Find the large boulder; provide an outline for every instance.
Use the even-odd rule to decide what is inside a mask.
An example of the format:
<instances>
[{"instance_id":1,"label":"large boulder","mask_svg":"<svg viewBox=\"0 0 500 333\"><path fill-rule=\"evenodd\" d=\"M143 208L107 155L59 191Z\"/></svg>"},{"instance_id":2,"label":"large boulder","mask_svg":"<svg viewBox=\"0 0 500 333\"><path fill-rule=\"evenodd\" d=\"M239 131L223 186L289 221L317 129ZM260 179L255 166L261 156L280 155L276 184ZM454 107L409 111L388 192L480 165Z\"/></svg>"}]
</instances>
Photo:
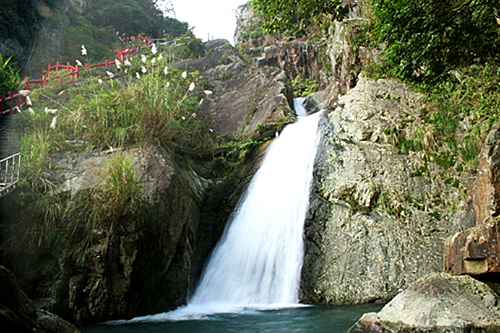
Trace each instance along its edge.
<instances>
[{"instance_id":1,"label":"large boulder","mask_svg":"<svg viewBox=\"0 0 500 333\"><path fill-rule=\"evenodd\" d=\"M94 322L117 318L123 318L173 309L185 302L191 285L192 258L200 220L200 209L208 186L207 182L193 172L181 169L164 149L156 145L146 145L121 151L69 153L51 156L50 181L54 186L50 195L56 200L60 198L58 205L61 214L57 215L47 207L47 212L52 212L49 224L38 221L36 217L20 217L14 212L5 215L13 224L3 232L4 241L2 254L7 263L20 278L22 287L31 295L38 298L45 307L76 323ZM95 191L107 185L106 181L105 166L115 163L117 156L131 160L134 177L138 182L142 204L136 211L125 211L111 221L93 218L99 198ZM41 230L45 235L34 244L18 242L27 234L20 234L28 230Z\"/></svg>"},{"instance_id":2,"label":"large boulder","mask_svg":"<svg viewBox=\"0 0 500 333\"><path fill-rule=\"evenodd\" d=\"M445 181L449 175L434 165L425 163L419 153L401 154L391 143L393 129L403 122L413 121L421 108L424 98L399 83L389 80L371 80L361 77L357 86L339 100L337 108L328 115L327 133L318 152L310 206L305 228L305 252L302 280L303 301L319 304L349 304L376 301L388 301L419 278L429 273L441 271L444 243L448 237L474 224L473 214L468 207L465 187L453 186ZM466 183L458 177L456 182Z\"/></svg>"},{"instance_id":3,"label":"large boulder","mask_svg":"<svg viewBox=\"0 0 500 333\"><path fill-rule=\"evenodd\" d=\"M426 276L419 280L408 289L396 297L379 312L366 314L350 329L350 333L373 332L382 332L386 333L407 332L459 333L474 332L495 333L500 331L500 296L485 284L467 276L456 277L441 273Z\"/></svg>"}]
</instances>

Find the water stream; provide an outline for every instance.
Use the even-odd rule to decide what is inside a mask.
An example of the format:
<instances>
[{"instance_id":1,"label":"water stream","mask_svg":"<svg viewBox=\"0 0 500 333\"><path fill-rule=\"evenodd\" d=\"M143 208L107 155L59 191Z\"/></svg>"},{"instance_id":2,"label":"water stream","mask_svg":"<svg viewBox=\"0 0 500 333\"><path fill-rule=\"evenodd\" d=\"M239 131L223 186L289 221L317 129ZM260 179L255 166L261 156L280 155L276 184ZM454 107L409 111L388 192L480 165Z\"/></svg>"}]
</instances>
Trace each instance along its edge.
<instances>
[{"instance_id":1,"label":"water stream","mask_svg":"<svg viewBox=\"0 0 500 333\"><path fill-rule=\"evenodd\" d=\"M198 327L205 332L216 322L233 323L221 331L231 331L230 327L239 327L233 331L246 331L245 326L262 320L266 324L272 316L278 316L282 325L287 321L294 322L306 332L305 323L296 322L295 318L303 316L305 321L313 320L313 316L335 310L317 308L313 309L299 303L298 295L303 257L303 228L308 204L315 158L320 136L318 125L322 112L308 116L303 107L303 100L295 100L295 109L299 116L296 122L287 126L272 144L265 156L261 166L253 178L242 200L234 212L222 237L212 254L204 271L200 282L187 305L171 312L135 318L127 321L116 321L110 324L143 325L150 325L151 331L155 331L154 327L173 327L173 331L182 331L181 327ZM357 318L352 318L344 328L347 329ZM325 327L333 325L331 321L324 323ZM119 332L132 332L123 327ZM314 332L315 323L308 323ZM348 316L353 312L346 311ZM193 328L188 331L197 331Z\"/></svg>"}]
</instances>

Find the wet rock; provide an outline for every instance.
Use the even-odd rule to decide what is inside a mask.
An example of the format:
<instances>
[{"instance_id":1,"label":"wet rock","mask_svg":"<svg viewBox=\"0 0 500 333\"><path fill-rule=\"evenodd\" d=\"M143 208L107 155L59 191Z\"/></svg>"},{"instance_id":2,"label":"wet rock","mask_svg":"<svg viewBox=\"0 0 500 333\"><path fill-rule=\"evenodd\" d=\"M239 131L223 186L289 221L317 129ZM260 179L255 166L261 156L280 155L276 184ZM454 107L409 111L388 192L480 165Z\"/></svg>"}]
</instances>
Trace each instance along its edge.
<instances>
[{"instance_id":1,"label":"wet rock","mask_svg":"<svg viewBox=\"0 0 500 333\"><path fill-rule=\"evenodd\" d=\"M464 189L448 185L440 178L443 171L427 166L429 175L424 176L419 170L426 165L418 153L401 154L390 143L390 137L387 130L417 114L422 104L422 96L413 92L401 84L390 80L371 80L361 77L357 86L339 99L336 109L329 113L325 136L318 153L309 212L305 227L305 255L302 276L303 301L319 304L349 304L389 300L424 275L441 271L443 250L446 239L455 233L471 226L471 221L466 219L469 209Z\"/></svg>"},{"instance_id":2,"label":"wet rock","mask_svg":"<svg viewBox=\"0 0 500 333\"><path fill-rule=\"evenodd\" d=\"M75 333L79 331L73 325L49 312L42 310L36 308L33 303L20 288L14 275L3 266L0 266L0 330L3 332L32 332L55 333Z\"/></svg>"},{"instance_id":3,"label":"wet rock","mask_svg":"<svg viewBox=\"0 0 500 333\"><path fill-rule=\"evenodd\" d=\"M426 276L420 279L407 290L398 295L379 312L366 314L351 328L349 332L385 332L389 333L404 332L451 332L455 333L466 332L500 332L500 297L487 285L467 276L456 277L441 273Z\"/></svg>"}]
</instances>

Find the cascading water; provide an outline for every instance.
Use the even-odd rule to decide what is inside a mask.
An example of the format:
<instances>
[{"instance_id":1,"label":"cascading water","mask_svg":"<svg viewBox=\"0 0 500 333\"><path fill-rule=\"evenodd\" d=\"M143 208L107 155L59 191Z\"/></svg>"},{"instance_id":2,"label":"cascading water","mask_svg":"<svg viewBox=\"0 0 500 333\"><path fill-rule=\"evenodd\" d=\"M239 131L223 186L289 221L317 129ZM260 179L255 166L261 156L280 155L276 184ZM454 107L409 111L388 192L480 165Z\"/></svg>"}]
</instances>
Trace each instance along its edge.
<instances>
[{"instance_id":1,"label":"cascading water","mask_svg":"<svg viewBox=\"0 0 500 333\"><path fill-rule=\"evenodd\" d=\"M320 135L318 129L321 112L307 117L301 100L294 105L299 118L297 122L287 126L269 148L261 166L253 178L245 195L236 210L221 239L211 255L200 282L188 305L172 312L150 316L136 318L131 321L153 321L191 319L210 314L228 312L237 312L243 309L264 309L297 306L301 270L303 259L303 226L308 205L314 162Z\"/></svg>"}]
</instances>

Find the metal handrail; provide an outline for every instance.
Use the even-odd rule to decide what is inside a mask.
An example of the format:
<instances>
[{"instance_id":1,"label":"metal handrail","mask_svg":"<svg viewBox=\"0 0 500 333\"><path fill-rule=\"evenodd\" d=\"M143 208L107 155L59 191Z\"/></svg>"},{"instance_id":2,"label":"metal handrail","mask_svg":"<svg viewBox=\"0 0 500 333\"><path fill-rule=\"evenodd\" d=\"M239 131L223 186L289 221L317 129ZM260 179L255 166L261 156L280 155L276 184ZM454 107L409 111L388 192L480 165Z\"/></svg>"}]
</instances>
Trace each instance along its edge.
<instances>
[{"instance_id":1,"label":"metal handrail","mask_svg":"<svg viewBox=\"0 0 500 333\"><path fill-rule=\"evenodd\" d=\"M0 161L0 198L2 197L11 191L19 181L20 177L21 153L17 153L1 160Z\"/></svg>"}]
</instances>

